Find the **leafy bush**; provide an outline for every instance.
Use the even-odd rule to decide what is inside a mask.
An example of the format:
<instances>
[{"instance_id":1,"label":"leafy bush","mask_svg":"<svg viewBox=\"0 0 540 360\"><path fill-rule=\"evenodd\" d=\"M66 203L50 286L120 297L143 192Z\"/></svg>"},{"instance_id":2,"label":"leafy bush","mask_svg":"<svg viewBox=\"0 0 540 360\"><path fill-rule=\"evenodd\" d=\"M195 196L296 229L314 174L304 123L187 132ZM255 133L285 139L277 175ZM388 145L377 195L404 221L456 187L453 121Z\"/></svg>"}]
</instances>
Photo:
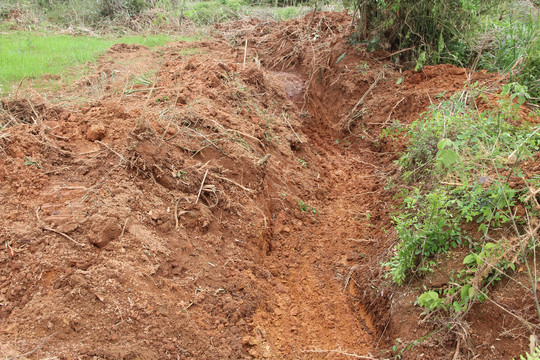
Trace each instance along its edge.
<instances>
[{"instance_id":1,"label":"leafy bush","mask_svg":"<svg viewBox=\"0 0 540 360\"><path fill-rule=\"evenodd\" d=\"M271 5L269 6L290 7L294 7L312 2L311 0L258 0L254 1L252 0L248 2L250 5L261 6L266 6Z\"/></svg>"},{"instance_id":2,"label":"leafy bush","mask_svg":"<svg viewBox=\"0 0 540 360\"><path fill-rule=\"evenodd\" d=\"M300 14L301 10L301 8L297 7L282 7L284 8L279 8L275 9L274 14L274 18L279 21L284 21L296 17Z\"/></svg>"},{"instance_id":3,"label":"leafy bush","mask_svg":"<svg viewBox=\"0 0 540 360\"><path fill-rule=\"evenodd\" d=\"M420 1L406 0L395 1L385 0L354 0L354 5L359 14L356 31L350 38L353 43L365 43L369 51L382 47L387 50L412 50L400 52L399 57L416 61L415 71L420 71L424 64L452 63L461 66L475 66L493 72L507 73L510 82L517 82L526 87L531 97L530 102L540 103L540 16L537 7L529 1L483 0L466 0L458 1L450 0Z\"/></svg>"},{"instance_id":4,"label":"leafy bush","mask_svg":"<svg viewBox=\"0 0 540 360\"><path fill-rule=\"evenodd\" d=\"M410 126L408 134L410 141L406 151L399 160L399 164L405 169L404 177L408 180L419 180L423 177L457 177L460 183L469 184L482 181L482 177L492 170L494 165L498 168L506 166L510 155L517 156L516 161L531 156L538 148L538 134L531 135L531 125L526 123L518 126L512 125L512 121L518 120L518 105L513 100L523 103L529 96L519 84L512 83L504 86L498 103L499 108L495 110L478 111L472 102L486 100L486 90L473 87L467 91L456 95L436 106L432 106L429 112Z\"/></svg>"},{"instance_id":5,"label":"leafy bush","mask_svg":"<svg viewBox=\"0 0 540 360\"><path fill-rule=\"evenodd\" d=\"M390 1L386 0L358 0L357 7L360 16L355 36L358 41L374 41L379 44L388 43L393 50L415 47L417 58L424 57L427 63L433 63L448 62L460 64L466 62L470 53L464 35L470 31L478 19L477 15L500 1L496 0L465 0L461 1L447 0L415 0Z\"/></svg>"},{"instance_id":6,"label":"leafy bush","mask_svg":"<svg viewBox=\"0 0 540 360\"><path fill-rule=\"evenodd\" d=\"M512 210L523 195L523 190L510 187L509 180L511 175L520 176L519 164L540 150L540 127L527 124L511 125L517 119L519 105L512 101L512 97L523 100L528 96L519 85L509 84L500 96L497 111L479 111L474 104L483 101L485 90L474 87L456 95L434 107L419 120L410 125L408 134L410 141L406 151L398 162L404 169L404 180L422 183L404 192L403 206L393 219L399 239L394 255L386 265L394 282L402 284L410 272L421 274L431 270L434 264L429 257L466 243L480 255L484 248L480 246L481 240L488 237L490 229L499 227L510 221L519 221ZM472 233L462 233L461 226L465 223L476 223L480 238L471 239ZM426 307L430 308L439 301L431 294L423 298ZM500 258L493 262L505 267L504 259ZM452 306L456 309L462 308L464 304L459 302ZM487 272L484 279L491 279Z\"/></svg>"},{"instance_id":7,"label":"leafy bush","mask_svg":"<svg viewBox=\"0 0 540 360\"><path fill-rule=\"evenodd\" d=\"M238 12L242 9L243 3L239 1L233 1L224 0L220 1L200 2L190 3L185 14L189 19L198 24L206 25L238 17Z\"/></svg>"},{"instance_id":8,"label":"leafy bush","mask_svg":"<svg viewBox=\"0 0 540 360\"><path fill-rule=\"evenodd\" d=\"M437 291L431 290L425 292L417 298L416 304L424 308L428 312L439 310L451 310L455 312L461 312L466 311L474 301L480 302L487 298L488 289L493 282L501 280L501 274L508 270L515 271L515 264L511 259L514 255L509 246L503 241L498 243L488 242L482 246L479 246L462 260L465 268L455 273L452 277L450 284L445 288Z\"/></svg>"},{"instance_id":9,"label":"leafy bush","mask_svg":"<svg viewBox=\"0 0 540 360\"><path fill-rule=\"evenodd\" d=\"M520 358L520 360L540 360L540 346L537 346L532 354L527 353L526 356L521 355Z\"/></svg>"},{"instance_id":10,"label":"leafy bush","mask_svg":"<svg viewBox=\"0 0 540 360\"><path fill-rule=\"evenodd\" d=\"M403 283L409 271L417 269L422 273L430 270L432 264L425 260L431 256L448 250L450 246L455 246L461 243L461 233L458 221L451 213L454 201L445 190L438 189L423 195L417 187L404 201L404 209L402 213L395 215L393 219L400 242L396 248L396 255L385 265L389 266L393 281L399 284Z\"/></svg>"},{"instance_id":11,"label":"leafy bush","mask_svg":"<svg viewBox=\"0 0 540 360\"><path fill-rule=\"evenodd\" d=\"M527 91L536 103L540 102L540 19L538 13L533 10L528 13L521 13L515 9L507 9L501 8L499 12L510 15L500 16L489 16L485 18L482 26L484 30L476 37L476 43L473 47L477 53L481 53L478 64L480 68L495 72L500 72L508 74L510 82L517 82L527 87Z\"/></svg>"},{"instance_id":12,"label":"leafy bush","mask_svg":"<svg viewBox=\"0 0 540 360\"><path fill-rule=\"evenodd\" d=\"M100 11L100 15L106 17L113 18L119 14L123 13L132 16L136 16L140 14L143 10L149 6L145 0L101 0Z\"/></svg>"}]
</instances>

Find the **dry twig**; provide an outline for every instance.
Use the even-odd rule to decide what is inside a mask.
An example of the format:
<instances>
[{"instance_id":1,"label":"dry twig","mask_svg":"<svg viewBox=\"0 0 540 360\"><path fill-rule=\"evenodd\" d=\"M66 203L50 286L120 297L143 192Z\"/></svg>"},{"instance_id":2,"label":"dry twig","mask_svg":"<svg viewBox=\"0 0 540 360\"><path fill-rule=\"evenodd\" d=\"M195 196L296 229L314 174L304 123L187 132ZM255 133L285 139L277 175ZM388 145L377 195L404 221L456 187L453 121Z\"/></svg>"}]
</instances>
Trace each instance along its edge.
<instances>
[{"instance_id":1,"label":"dry twig","mask_svg":"<svg viewBox=\"0 0 540 360\"><path fill-rule=\"evenodd\" d=\"M406 48L392 53L383 57L376 59L379 60L383 60L406 51L412 50L416 47L414 46L412 47Z\"/></svg>"},{"instance_id":2,"label":"dry twig","mask_svg":"<svg viewBox=\"0 0 540 360\"><path fill-rule=\"evenodd\" d=\"M40 219L39 214L40 207L37 207L36 211L36 215L39 227L43 230L49 231L57 234L62 236L80 246L82 247L86 246L83 244L78 242L66 234L51 228L47 227L44 222Z\"/></svg>"},{"instance_id":3,"label":"dry twig","mask_svg":"<svg viewBox=\"0 0 540 360\"><path fill-rule=\"evenodd\" d=\"M376 360L376 358L369 356L365 356L359 355L352 353L348 353L348 352L337 349L327 349L329 350L321 349L314 349L312 350L302 350L302 352L313 353L335 353L346 356L359 359Z\"/></svg>"},{"instance_id":4,"label":"dry twig","mask_svg":"<svg viewBox=\"0 0 540 360\"><path fill-rule=\"evenodd\" d=\"M197 196L195 203L196 204L198 203L201 193L203 189L204 184L208 173L209 169L207 169L204 176L201 184L200 189Z\"/></svg>"},{"instance_id":5,"label":"dry twig","mask_svg":"<svg viewBox=\"0 0 540 360\"><path fill-rule=\"evenodd\" d=\"M255 190L247 188L232 180L215 174L212 174L212 176L213 176L231 183L237 186L246 191L251 192L255 192Z\"/></svg>"},{"instance_id":6,"label":"dry twig","mask_svg":"<svg viewBox=\"0 0 540 360\"><path fill-rule=\"evenodd\" d=\"M57 333L58 332L54 332L43 339L43 340L39 345L29 352L18 355L12 356L4 360L13 360L25 357L34 353L40 349L49 339Z\"/></svg>"},{"instance_id":7,"label":"dry twig","mask_svg":"<svg viewBox=\"0 0 540 360\"><path fill-rule=\"evenodd\" d=\"M247 50L247 46L248 42L246 38L245 43L244 53L243 64L243 68L245 68L246 62Z\"/></svg>"},{"instance_id":8,"label":"dry twig","mask_svg":"<svg viewBox=\"0 0 540 360\"><path fill-rule=\"evenodd\" d=\"M303 142L300 138L298 134L296 133L291 124L285 115L283 117L289 126L292 131L299 141L300 143L304 143Z\"/></svg>"},{"instance_id":9,"label":"dry twig","mask_svg":"<svg viewBox=\"0 0 540 360\"><path fill-rule=\"evenodd\" d=\"M98 140L95 141L101 145L102 145L115 154L120 158L121 162L127 162L123 155L119 153L110 147L106 144Z\"/></svg>"}]
</instances>

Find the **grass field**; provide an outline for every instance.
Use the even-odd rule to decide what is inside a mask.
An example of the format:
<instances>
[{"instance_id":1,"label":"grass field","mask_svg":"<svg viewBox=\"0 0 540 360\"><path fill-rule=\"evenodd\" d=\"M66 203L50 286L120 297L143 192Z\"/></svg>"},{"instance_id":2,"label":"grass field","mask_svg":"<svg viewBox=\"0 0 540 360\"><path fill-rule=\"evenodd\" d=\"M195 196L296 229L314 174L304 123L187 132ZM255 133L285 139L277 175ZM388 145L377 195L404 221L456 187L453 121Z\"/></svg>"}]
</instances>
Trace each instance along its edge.
<instances>
[{"instance_id":1,"label":"grass field","mask_svg":"<svg viewBox=\"0 0 540 360\"><path fill-rule=\"evenodd\" d=\"M99 55L115 43L134 43L144 45L151 48L161 46L170 41L187 40L197 40L201 36L181 37L172 34L186 33L183 20L198 27L198 34L206 33L206 27L214 23L249 17L280 20L301 16L311 10L310 6L294 6L278 7L272 6L273 2L257 5L241 0L223 0L206 2L192 1L175 2L168 0L159 1L153 7L138 1L111 1L115 6L113 13L107 15L104 6L106 2L90 0L49 1L39 2L31 0L0 0L0 96L7 96L24 79L34 80L31 86L41 88L45 83L39 80L46 74L56 77L61 74L62 82L66 83L84 74L88 62L95 61ZM59 35L58 31L67 28L86 31L90 29L95 36L85 36ZM142 6L136 9L131 6L137 4Z\"/></svg>"},{"instance_id":2,"label":"grass field","mask_svg":"<svg viewBox=\"0 0 540 360\"><path fill-rule=\"evenodd\" d=\"M0 95L6 95L12 87L24 78L35 79L45 74L56 75L63 73L67 68L80 69L85 63L96 60L97 56L114 44L119 43L140 44L151 48L163 45L172 41L194 41L196 37L183 37L163 35L155 35L143 36L139 35L120 37L94 37L42 34L30 32L16 32L0 35Z\"/></svg>"}]
</instances>

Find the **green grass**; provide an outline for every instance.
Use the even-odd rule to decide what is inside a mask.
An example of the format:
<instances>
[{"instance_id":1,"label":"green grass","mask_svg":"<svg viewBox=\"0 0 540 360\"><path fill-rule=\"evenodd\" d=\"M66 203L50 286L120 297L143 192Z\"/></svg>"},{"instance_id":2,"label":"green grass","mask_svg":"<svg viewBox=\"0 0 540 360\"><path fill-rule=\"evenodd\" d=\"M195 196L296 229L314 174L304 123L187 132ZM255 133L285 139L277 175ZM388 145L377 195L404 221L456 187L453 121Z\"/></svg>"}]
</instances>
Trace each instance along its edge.
<instances>
[{"instance_id":1,"label":"green grass","mask_svg":"<svg viewBox=\"0 0 540 360\"><path fill-rule=\"evenodd\" d=\"M8 93L12 87L24 78L35 79L45 74L57 75L62 73L69 67L79 67L90 61L95 61L99 55L116 43L140 44L151 48L163 45L168 42L182 40L191 41L195 38L182 38L163 35L114 37L103 38L93 37L41 34L29 32L19 32L15 33L0 34L0 96Z\"/></svg>"},{"instance_id":2,"label":"green grass","mask_svg":"<svg viewBox=\"0 0 540 360\"><path fill-rule=\"evenodd\" d=\"M281 20L287 20L294 17L302 16L314 8L306 2L298 2L296 6L291 6L293 1L287 6L283 6L284 1L277 1L281 4L277 8L273 0L254 1L248 0L215 0L211 1L189 0L161 0L152 2L141 0L34 0L4 0L0 7L0 29L21 29L54 28L80 27L89 28L99 33L125 31L129 32L140 28L154 32L177 30L182 30L182 20L188 19L197 25L202 26L210 25L214 23L248 17ZM13 10L24 15L15 21L8 16ZM331 6L336 9L343 10L343 5L337 2ZM113 4L112 10L107 4Z\"/></svg>"},{"instance_id":3,"label":"green grass","mask_svg":"<svg viewBox=\"0 0 540 360\"><path fill-rule=\"evenodd\" d=\"M515 14L516 9L511 9L506 12L510 15L502 16L504 10L483 19L483 31L477 35L477 47L482 49L482 54L479 58L478 67L492 72L501 72L508 75L509 82L516 82L527 87L527 91L531 96L530 102L540 104L540 14Z\"/></svg>"},{"instance_id":4,"label":"green grass","mask_svg":"<svg viewBox=\"0 0 540 360\"><path fill-rule=\"evenodd\" d=\"M186 4L185 16L198 25L207 25L240 18L245 17L249 17L272 18L278 21L288 20L306 14L313 7L299 6L275 7L267 5L268 6L247 5L240 1L220 0L221 1L199 2L191 2Z\"/></svg>"}]
</instances>

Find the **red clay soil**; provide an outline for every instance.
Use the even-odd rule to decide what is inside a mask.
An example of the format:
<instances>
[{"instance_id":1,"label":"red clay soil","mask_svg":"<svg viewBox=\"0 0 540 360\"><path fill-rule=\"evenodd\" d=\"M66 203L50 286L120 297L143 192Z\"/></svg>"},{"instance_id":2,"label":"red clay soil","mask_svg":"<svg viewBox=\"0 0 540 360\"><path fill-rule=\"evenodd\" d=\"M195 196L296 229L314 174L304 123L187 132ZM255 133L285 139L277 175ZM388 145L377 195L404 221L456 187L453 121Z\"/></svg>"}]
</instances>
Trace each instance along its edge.
<instances>
[{"instance_id":1,"label":"red clay soil","mask_svg":"<svg viewBox=\"0 0 540 360\"><path fill-rule=\"evenodd\" d=\"M0 134L0 241L0 357L10 359L236 359L253 358L304 359L389 358L397 337L405 344L432 332L434 324L420 323L420 310L411 304L421 291L419 283L402 290L386 282L380 261L387 258L395 238L390 220L394 191L386 186L400 175L394 162L404 144L380 137L381 130L398 120L404 124L417 118L439 94L460 91L470 79L494 86L495 76L446 65L425 67L421 73L401 72L386 61L384 52L370 53L345 41L351 19L343 13L323 13L279 24L254 21L221 26L219 39L205 42L173 44L153 52L141 46L114 45L99 61L94 73L57 97L63 101L56 104L36 94L2 100L2 124L10 123ZM471 311L467 326L472 338L466 345L453 334L431 336L402 354L404 359L507 359L527 350L529 334L512 332L512 322L500 309L480 307ZM531 304L501 299L502 304L515 304L517 311Z\"/></svg>"}]
</instances>

